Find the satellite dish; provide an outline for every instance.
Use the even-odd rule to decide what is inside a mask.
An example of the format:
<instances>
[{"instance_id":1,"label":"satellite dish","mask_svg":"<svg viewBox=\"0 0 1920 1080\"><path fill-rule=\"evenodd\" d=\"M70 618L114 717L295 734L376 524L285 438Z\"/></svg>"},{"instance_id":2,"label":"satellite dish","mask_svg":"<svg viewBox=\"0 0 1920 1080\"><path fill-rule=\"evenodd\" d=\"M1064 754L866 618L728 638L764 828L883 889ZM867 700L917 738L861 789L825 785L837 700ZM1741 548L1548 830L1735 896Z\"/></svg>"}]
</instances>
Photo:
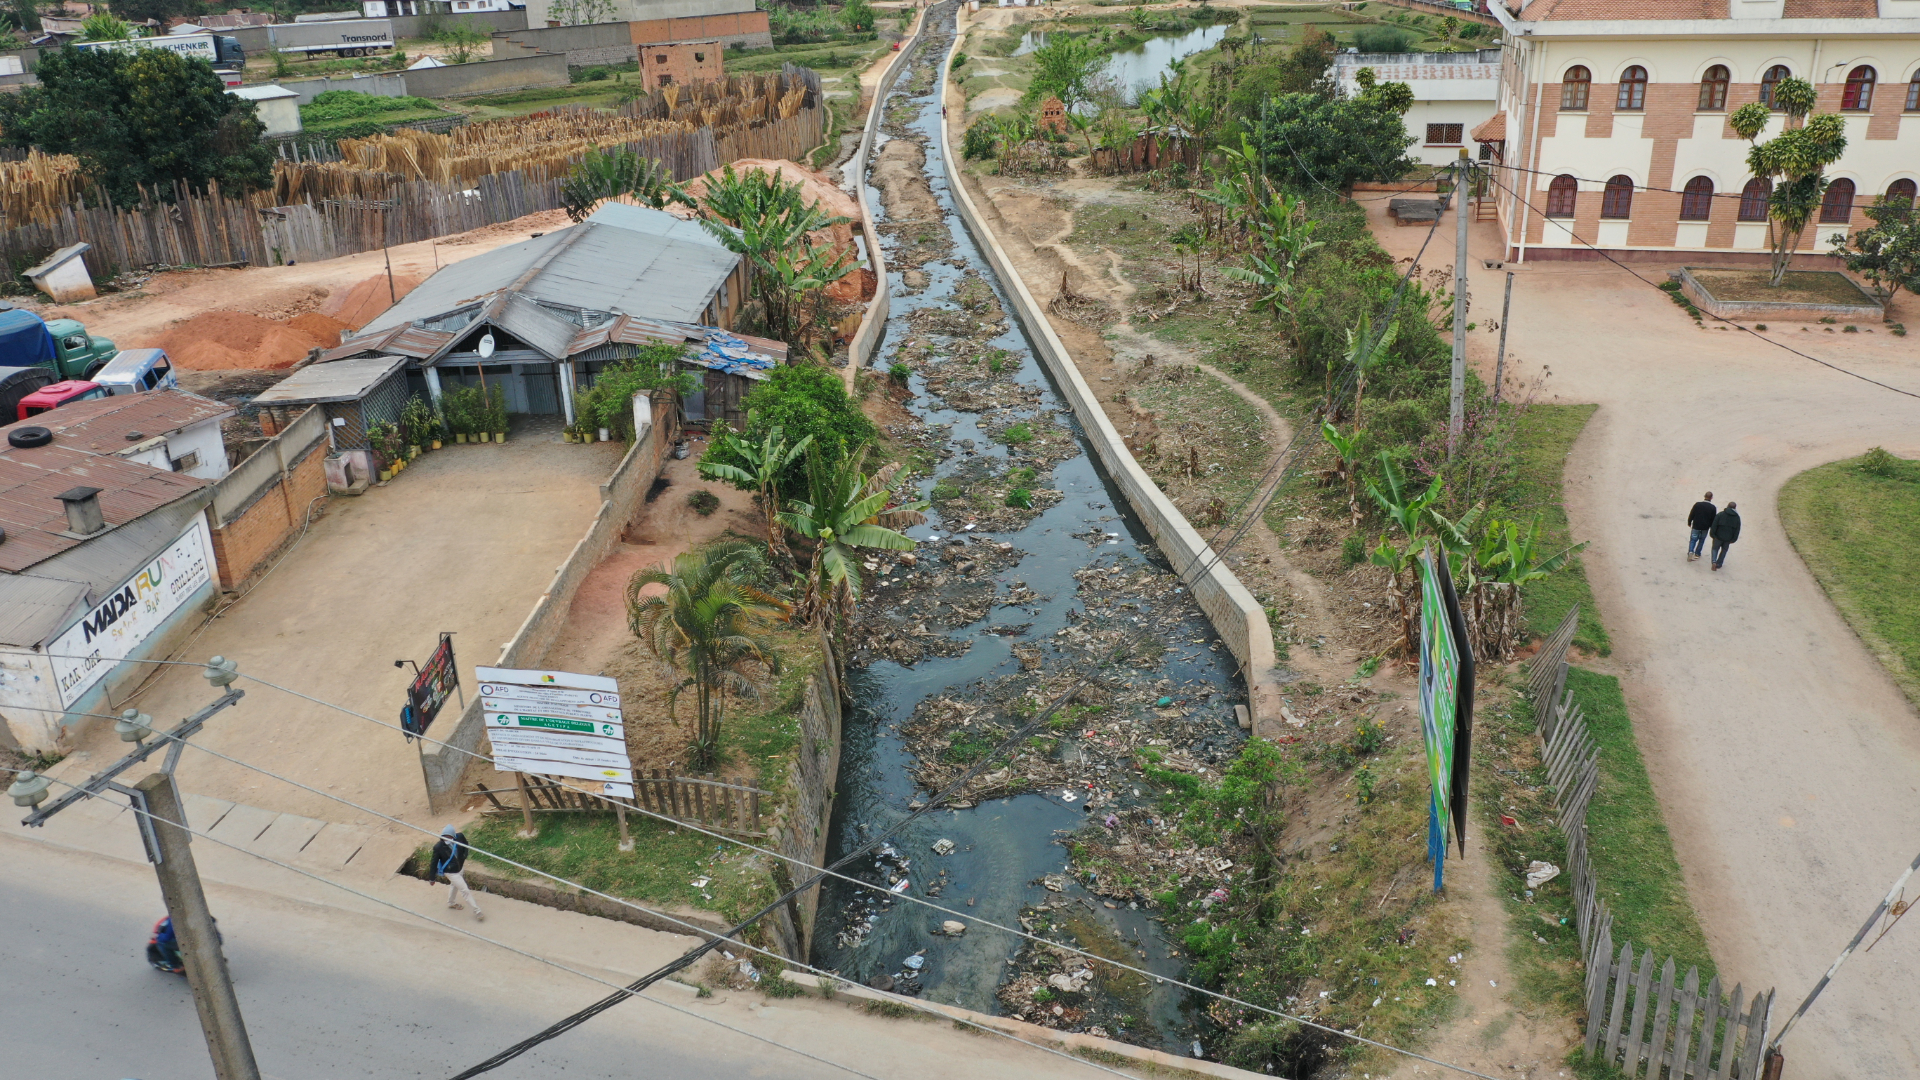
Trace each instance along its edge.
<instances>
[{"instance_id":1,"label":"satellite dish","mask_svg":"<svg viewBox=\"0 0 1920 1080\"><path fill-rule=\"evenodd\" d=\"M493 335L489 332L481 337L478 343L478 355L483 358L489 358L494 353L496 345Z\"/></svg>"}]
</instances>

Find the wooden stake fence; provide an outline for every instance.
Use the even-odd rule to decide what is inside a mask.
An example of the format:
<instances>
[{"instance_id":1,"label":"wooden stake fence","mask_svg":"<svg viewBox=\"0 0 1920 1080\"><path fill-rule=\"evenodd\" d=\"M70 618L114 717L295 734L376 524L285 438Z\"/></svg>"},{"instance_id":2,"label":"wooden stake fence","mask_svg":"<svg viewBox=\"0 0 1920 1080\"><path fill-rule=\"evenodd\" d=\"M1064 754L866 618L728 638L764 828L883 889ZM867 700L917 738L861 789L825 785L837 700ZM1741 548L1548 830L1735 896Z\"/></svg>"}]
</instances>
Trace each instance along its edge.
<instances>
[{"instance_id":1,"label":"wooden stake fence","mask_svg":"<svg viewBox=\"0 0 1920 1080\"><path fill-rule=\"evenodd\" d=\"M1581 609L1576 603L1531 661L1527 686L1542 743L1541 759L1560 815L1558 825L1567 841L1567 874L1587 972L1585 989L1588 1007L1584 1052L1620 1069L1631 1080L1644 1074L1647 1080L1756 1080L1775 992L1756 993L1750 1002L1743 1002L1743 987L1736 983L1730 999L1723 999L1717 975L1702 993L1697 968L1690 967L1677 985L1675 961L1669 956L1656 976L1652 949L1637 954L1629 941L1614 947L1612 915L1600 894L1589 856L1585 815L1597 789L1599 752L1582 711L1566 688L1569 669L1566 657Z\"/></svg>"},{"instance_id":2,"label":"wooden stake fence","mask_svg":"<svg viewBox=\"0 0 1920 1080\"><path fill-rule=\"evenodd\" d=\"M649 776L636 775L634 799L602 798L584 794L564 779L525 773L525 803L507 804L499 796L522 794L519 788L490 789L478 784L470 794L484 796L491 805L487 813L504 814L567 812L605 812L613 808L609 802L639 808L670 818L744 836L767 836L761 808L762 795L771 799L773 793L750 785L743 778L683 777L656 770Z\"/></svg>"}]
</instances>

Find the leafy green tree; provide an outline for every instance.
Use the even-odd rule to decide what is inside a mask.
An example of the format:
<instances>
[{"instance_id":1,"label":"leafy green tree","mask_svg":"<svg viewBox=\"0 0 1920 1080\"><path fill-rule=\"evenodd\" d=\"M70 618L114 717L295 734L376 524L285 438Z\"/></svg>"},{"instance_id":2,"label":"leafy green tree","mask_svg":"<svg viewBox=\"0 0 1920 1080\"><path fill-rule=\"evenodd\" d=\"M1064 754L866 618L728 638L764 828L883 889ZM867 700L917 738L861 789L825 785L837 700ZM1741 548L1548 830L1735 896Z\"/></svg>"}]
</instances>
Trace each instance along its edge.
<instances>
[{"instance_id":1,"label":"leafy green tree","mask_svg":"<svg viewBox=\"0 0 1920 1080\"><path fill-rule=\"evenodd\" d=\"M1092 78L1107 64L1107 56L1083 37L1070 36L1064 33L1049 34L1047 44L1032 52L1035 73L1021 101L1028 104L1044 101L1048 96L1058 97L1069 110L1090 98Z\"/></svg>"},{"instance_id":2,"label":"leafy green tree","mask_svg":"<svg viewBox=\"0 0 1920 1080\"><path fill-rule=\"evenodd\" d=\"M444 27L433 34L433 40L448 47L448 52L444 54L446 61L452 64L466 64L477 58L480 48L490 44L490 35L475 25L469 17L455 24Z\"/></svg>"},{"instance_id":3,"label":"leafy green tree","mask_svg":"<svg viewBox=\"0 0 1920 1080\"><path fill-rule=\"evenodd\" d=\"M750 541L722 541L678 555L671 565L640 572L630 581L626 594L631 632L644 641L654 656L685 672L687 677L669 692L670 716L684 690L694 689L697 706L690 765L697 770L711 769L717 762L728 694L750 700L759 696L754 674L778 675L782 662L773 641L758 631L785 619L789 606L762 588L770 572L763 550ZM657 585L666 588L663 594L647 595L646 588Z\"/></svg>"},{"instance_id":4,"label":"leafy green tree","mask_svg":"<svg viewBox=\"0 0 1920 1080\"><path fill-rule=\"evenodd\" d=\"M1842 260L1848 270L1865 278L1875 296L1890 310L1894 298L1901 289L1920 296L1920 218L1911 199L1886 201L1861 208L1874 225L1833 241L1833 255Z\"/></svg>"},{"instance_id":5,"label":"leafy green tree","mask_svg":"<svg viewBox=\"0 0 1920 1080\"><path fill-rule=\"evenodd\" d=\"M792 441L810 440L809 452L833 464L877 437L877 429L847 394L844 383L835 372L817 365L780 366L749 392L744 402L748 418L737 440L716 440L702 457L702 465L727 466L745 471L757 471L753 462L740 451L744 445L763 446L776 429ZM795 459L784 466L776 481L779 491L794 492L806 490L809 470L805 459Z\"/></svg>"},{"instance_id":6,"label":"leafy green tree","mask_svg":"<svg viewBox=\"0 0 1920 1080\"><path fill-rule=\"evenodd\" d=\"M699 388L699 376L679 364L687 351L683 345L660 343L639 347L633 357L612 361L600 369L589 389L575 399L576 420L589 428L605 428L616 438L630 442L636 435L632 401L641 391L666 391L685 399Z\"/></svg>"},{"instance_id":7,"label":"leafy green tree","mask_svg":"<svg viewBox=\"0 0 1920 1080\"><path fill-rule=\"evenodd\" d=\"M112 0L110 5L112 13L130 22L144 22L151 19L163 24L174 18L193 16L200 13L201 5L195 0Z\"/></svg>"},{"instance_id":8,"label":"leafy green tree","mask_svg":"<svg viewBox=\"0 0 1920 1080\"><path fill-rule=\"evenodd\" d=\"M1271 98L1291 94L1307 94L1321 98L1332 98L1338 89L1328 74L1339 46L1334 38L1309 24L1298 43L1272 60L1248 66L1236 74L1227 99L1228 110L1236 117L1251 120L1259 115L1262 105Z\"/></svg>"},{"instance_id":9,"label":"leafy green tree","mask_svg":"<svg viewBox=\"0 0 1920 1080\"><path fill-rule=\"evenodd\" d=\"M604 200L629 195L646 206L662 210L670 201L693 207L693 201L672 179L671 173L660 160L644 157L622 146L603 150L596 147L590 150L572 167L562 189L562 196L569 218L577 222L585 219Z\"/></svg>"},{"instance_id":10,"label":"leafy green tree","mask_svg":"<svg viewBox=\"0 0 1920 1080\"><path fill-rule=\"evenodd\" d=\"M840 12L841 19L848 30L859 33L873 31L875 18L873 9L867 0L847 0Z\"/></svg>"},{"instance_id":11,"label":"leafy green tree","mask_svg":"<svg viewBox=\"0 0 1920 1080\"><path fill-rule=\"evenodd\" d=\"M774 425L757 440L751 440L729 430L722 430L710 445L699 466L701 474L732 484L737 489L755 491L767 520L769 550L777 555L786 553L778 518L780 481L783 474L801 460L815 437L809 434L790 442L783 428Z\"/></svg>"},{"instance_id":12,"label":"leafy green tree","mask_svg":"<svg viewBox=\"0 0 1920 1080\"><path fill-rule=\"evenodd\" d=\"M1413 170L1418 164L1404 152L1416 140L1406 134L1400 113L1374 98L1329 99L1307 94L1287 94L1266 102L1249 129L1269 176L1280 186L1298 191L1322 186L1343 191L1359 180L1393 181Z\"/></svg>"},{"instance_id":13,"label":"leafy green tree","mask_svg":"<svg viewBox=\"0 0 1920 1080\"><path fill-rule=\"evenodd\" d=\"M1773 184L1768 207L1772 245L1772 286L1781 286L1793 254L1822 202L1828 183L1824 170L1842 156L1847 146L1843 118L1833 113L1809 115L1818 97L1814 87L1804 80L1792 78L1782 80L1774 89L1774 106L1786 116L1784 131L1763 143L1758 141L1772 115L1763 103L1752 102L1734 111L1728 122L1737 134L1751 142L1747 164L1752 174Z\"/></svg>"},{"instance_id":14,"label":"leafy green tree","mask_svg":"<svg viewBox=\"0 0 1920 1080\"><path fill-rule=\"evenodd\" d=\"M135 36L132 26L121 18L110 12L104 11L97 11L83 18L81 26L83 40L91 41L112 41L127 40Z\"/></svg>"},{"instance_id":15,"label":"leafy green tree","mask_svg":"<svg viewBox=\"0 0 1920 1080\"><path fill-rule=\"evenodd\" d=\"M796 617L809 622L832 617L838 639L843 638L845 623L863 594L859 551L911 551L917 543L896 530L924 523L927 502L913 502L896 506L889 485L900 464L892 462L870 476L864 470L865 446L834 464L817 454L809 454L807 498L788 501L788 509L779 515L782 525L814 544L803 597L795 610Z\"/></svg>"},{"instance_id":16,"label":"leafy green tree","mask_svg":"<svg viewBox=\"0 0 1920 1080\"><path fill-rule=\"evenodd\" d=\"M0 96L0 140L9 145L76 155L86 176L120 206L137 203L141 187L180 181L196 192L215 182L232 194L265 186L272 182L272 152L260 143L262 128L253 104L233 98L206 62L186 59L165 49L144 49L135 53L66 49L44 55L37 73L42 85Z\"/></svg>"}]
</instances>

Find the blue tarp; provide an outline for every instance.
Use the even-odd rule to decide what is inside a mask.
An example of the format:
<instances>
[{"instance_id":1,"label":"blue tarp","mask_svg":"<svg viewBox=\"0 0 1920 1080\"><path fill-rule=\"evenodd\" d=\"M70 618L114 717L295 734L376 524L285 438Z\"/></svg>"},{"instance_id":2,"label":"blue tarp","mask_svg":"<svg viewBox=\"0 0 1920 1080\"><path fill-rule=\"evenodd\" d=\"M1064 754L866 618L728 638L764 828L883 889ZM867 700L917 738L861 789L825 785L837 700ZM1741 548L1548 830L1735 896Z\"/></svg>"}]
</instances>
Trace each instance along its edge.
<instances>
[{"instance_id":1,"label":"blue tarp","mask_svg":"<svg viewBox=\"0 0 1920 1080\"><path fill-rule=\"evenodd\" d=\"M56 357L54 341L43 320L31 312L19 309L0 312L0 365L15 366L42 365L54 368Z\"/></svg>"},{"instance_id":2,"label":"blue tarp","mask_svg":"<svg viewBox=\"0 0 1920 1080\"><path fill-rule=\"evenodd\" d=\"M731 374L754 375L770 371L777 365L773 358L754 352L745 340L717 328L700 327L705 333L707 344L697 352L697 362L709 368Z\"/></svg>"}]
</instances>

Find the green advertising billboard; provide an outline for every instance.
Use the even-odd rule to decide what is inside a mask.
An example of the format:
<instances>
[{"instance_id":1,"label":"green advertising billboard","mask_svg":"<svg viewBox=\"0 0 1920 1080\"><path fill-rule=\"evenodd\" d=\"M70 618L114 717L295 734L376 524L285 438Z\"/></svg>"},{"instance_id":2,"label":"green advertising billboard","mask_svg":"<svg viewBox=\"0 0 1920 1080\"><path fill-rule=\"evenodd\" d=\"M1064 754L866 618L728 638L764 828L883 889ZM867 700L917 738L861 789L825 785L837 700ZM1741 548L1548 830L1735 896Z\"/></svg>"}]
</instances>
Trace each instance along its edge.
<instances>
[{"instance_id":1,"label":"green advertising billboard","mask_svg":"<svg viewBox=\"0 0 1920 1080\"><path fill-rule=\"evenodd\" d=\"M1443 870L1450 832L1464 854L1473 690L1473 659L1463 616L1444 555L1429 548L1416 559L1421 588L1420 619L1420 707L1430 782L1429 854L1434 864L1436 892L1444 885Z\"/></svg>"}]
</instances>

